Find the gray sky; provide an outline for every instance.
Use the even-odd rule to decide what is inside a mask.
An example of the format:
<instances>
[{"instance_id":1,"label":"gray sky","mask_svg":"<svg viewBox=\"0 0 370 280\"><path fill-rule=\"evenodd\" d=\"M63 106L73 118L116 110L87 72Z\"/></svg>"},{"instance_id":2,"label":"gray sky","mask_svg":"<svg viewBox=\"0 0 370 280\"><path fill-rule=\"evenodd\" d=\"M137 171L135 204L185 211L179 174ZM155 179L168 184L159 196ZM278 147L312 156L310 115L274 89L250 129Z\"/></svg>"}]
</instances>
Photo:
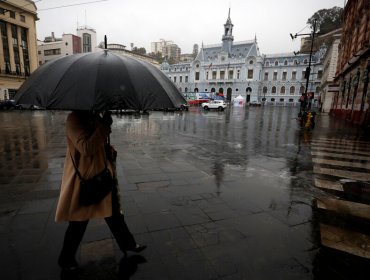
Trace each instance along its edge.
<instances>
[{"instance_id":1,"label":"gray sky","mask_svg":"<svg viewBox=\"0 0 370 280\"><path fill-rule=\"evenodd\" d=\"M234 26L233 31L234 41L242 41L254 39L256 33L261 53L265 54L291 52L299 49L301 39L291 40L289 33L311 33L306 22L317 10L331 8L335 6L344 7L344 0L181 0L111 0L89 4L76 5L99 0L35 0L38 10L39 20L37 24L38 39L42 40L53 32L60 38L64 32L74 34L77 26L88 25L96 30L98 43L107 35L109 43L117 43L126 45L129 50L130 42L139 47L144 47L150 53L150 43L160 39L171 40L179 46L183 53L191 53L195 42L201 47L202 41L205 45L221 43L225 23L227 19L229 6L231 10L231 19ZM74 6L55 9L49 9L68 5Z\"/></svg>"}]
</instances>

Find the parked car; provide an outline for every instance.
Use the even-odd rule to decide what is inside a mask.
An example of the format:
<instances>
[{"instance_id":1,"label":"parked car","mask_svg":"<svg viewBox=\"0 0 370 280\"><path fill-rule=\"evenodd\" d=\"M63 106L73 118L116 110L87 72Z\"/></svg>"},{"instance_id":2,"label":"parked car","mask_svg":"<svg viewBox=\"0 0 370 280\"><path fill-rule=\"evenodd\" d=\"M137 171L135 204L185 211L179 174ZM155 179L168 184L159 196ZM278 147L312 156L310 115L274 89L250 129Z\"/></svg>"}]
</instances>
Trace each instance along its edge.
<instances>
[{"instance_id":1,"label":"parked car","mask_svg":"<svg viewBox=\"0 0 370 280\"><path fill-rule=\"evenodd\" d=\"M206 110L215 109L217 109L221 111L225 109L227 106L226 102L222 100L213 100L208 102L202 103L202 108Z\"/></svg>"},{"instance_id":2,"label":"parked car","mask_svg":"<svg viewBox=\"0 0 370 280\"><path fill-rule=\"evenodd\" d=\"M20 105L16 104L15 100L3 100L5 101L0 101L0 110L6 110L21 109Z\"/></svg>"}]
</instances>

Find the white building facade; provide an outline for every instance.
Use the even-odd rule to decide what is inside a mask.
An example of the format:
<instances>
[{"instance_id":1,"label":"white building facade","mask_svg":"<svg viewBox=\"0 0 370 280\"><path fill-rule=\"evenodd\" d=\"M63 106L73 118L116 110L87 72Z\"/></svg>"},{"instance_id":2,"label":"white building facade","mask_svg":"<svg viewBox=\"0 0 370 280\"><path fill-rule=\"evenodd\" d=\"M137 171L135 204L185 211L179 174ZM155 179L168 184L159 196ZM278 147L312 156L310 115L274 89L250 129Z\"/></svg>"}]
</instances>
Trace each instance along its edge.
<instances>
[{"instance_id":1,"label":"white building facade","mask_svg":"<svg viewBox=\"0 0 370 280\"><path fill-rule=\"evenodd\" d=\"M228 19L224 25L224 33L220 44L202 46L198 56L191 62L170 65L166 62L162 63L161 69L176 85L184 94L188 92L207 92L211 95L222 93L227 101L231 101L240 94L247 103L255 101L278 105L297 104L301 93L305 91L306 83L305 72L310 60L310 54L301 54L295 55L295 53L262 55L259 50L257 39L246 41L234 42L233 29L229 11ZM325 52L324 48L311 56L311 73L308 88L308 92L313 92L316 100L320 93L320 79L322 72L321 56Z\"/></svg>"},{"instance_id":2,"label":"white building facade","mask_svg":"<svg viewBox=\"0 0 370 280\"><path fill-rule=\"evenodd\" d=\"M38 41L38 57L39 65L43 64L50 60L61 57L78 53L90 52L94 52L98 49L96 41L96 33L94 29L87 27L82 27L77 29L77 35L71 34L63 34L61 39L54 36L54 32L52 32L51 36L46 37L43 41Z\"/></svg>"},{"instance_id":3,"label":"white building facade","mask_svg":"<svg viewBox=\"0 0 370 280\"><path fill-rule=\"evenodd\" d=\"M335 93L339 91L339 85L335 83L335 77L339 52L340 39L341 35L338 34L334 36L334 39L325 56L323 60L323 64L324 70L323 76L321 84L322 91L321 96L321 112L326 113L330 113L330 110L333 104Z\"/></svg>"}]
</instances>

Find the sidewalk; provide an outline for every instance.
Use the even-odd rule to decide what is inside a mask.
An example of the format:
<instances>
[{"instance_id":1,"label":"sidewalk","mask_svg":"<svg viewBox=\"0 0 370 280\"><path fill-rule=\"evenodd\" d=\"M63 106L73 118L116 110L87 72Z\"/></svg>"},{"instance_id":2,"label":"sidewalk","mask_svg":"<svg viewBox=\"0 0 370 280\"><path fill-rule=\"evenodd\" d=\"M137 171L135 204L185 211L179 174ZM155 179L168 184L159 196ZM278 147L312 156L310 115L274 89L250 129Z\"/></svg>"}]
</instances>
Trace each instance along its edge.
<instances>
[{"instance_id":1,"label":"sidewalk","mask_svg":"<svg viewBox=\"0 0 370 280\"><path fill-rule=\"evenodd\" d=\"M62 244L66 223L54 223L54 218L65 153L64 125L66 112L0 112L1 143L0 180L0 261L1 265L0 278L8 280L23 279L226 279L309 279L324 277L336 277L342 279L361 279L361 273L367 271L368 261L321 247L318 214L312 202L319 195L326 195L324 191L314 187L310 146L302 144L295 120L295 108L282 108L254 107L248 110L203 113L200 109L182 113L152 112L150 116L124 116L115 118L111 140L118 152L117 168L125 217L128 225L139 243L147 244L148 248L140 255L129 254L128 259L124 259L103 220L91 220L77 257L81 268L75 275L61 275L56 261ZM317 137L324 135L338 135L337 128L326 127Z\"/></svg>"}]
</instances>

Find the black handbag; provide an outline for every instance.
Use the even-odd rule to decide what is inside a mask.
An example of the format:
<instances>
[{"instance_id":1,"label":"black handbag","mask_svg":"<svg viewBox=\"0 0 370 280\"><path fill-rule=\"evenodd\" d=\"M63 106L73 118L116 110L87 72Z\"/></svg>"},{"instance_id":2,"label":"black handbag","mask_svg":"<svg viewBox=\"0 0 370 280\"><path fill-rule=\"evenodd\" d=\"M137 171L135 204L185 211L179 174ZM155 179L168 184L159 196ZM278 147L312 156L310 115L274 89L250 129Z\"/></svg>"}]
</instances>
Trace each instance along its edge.
<instances>
[{"instance_id":1,"label":"black handbag","mask_svg":"<svg viewBox=\"0 0 370 280\"><path fill-rule=\"evenodd\" d=\"M105 166L104 170L93 177L88 179L84 179L81 175L73 159L72 155L70 155L75 169L78 176L80 180L80 194L79 201L81 205L85 206L89 206L97 203L104 199L113 189L115 187L116 181L112 176L107 166L106 159L105 162Z\"/></svg>"}]
</instances>

